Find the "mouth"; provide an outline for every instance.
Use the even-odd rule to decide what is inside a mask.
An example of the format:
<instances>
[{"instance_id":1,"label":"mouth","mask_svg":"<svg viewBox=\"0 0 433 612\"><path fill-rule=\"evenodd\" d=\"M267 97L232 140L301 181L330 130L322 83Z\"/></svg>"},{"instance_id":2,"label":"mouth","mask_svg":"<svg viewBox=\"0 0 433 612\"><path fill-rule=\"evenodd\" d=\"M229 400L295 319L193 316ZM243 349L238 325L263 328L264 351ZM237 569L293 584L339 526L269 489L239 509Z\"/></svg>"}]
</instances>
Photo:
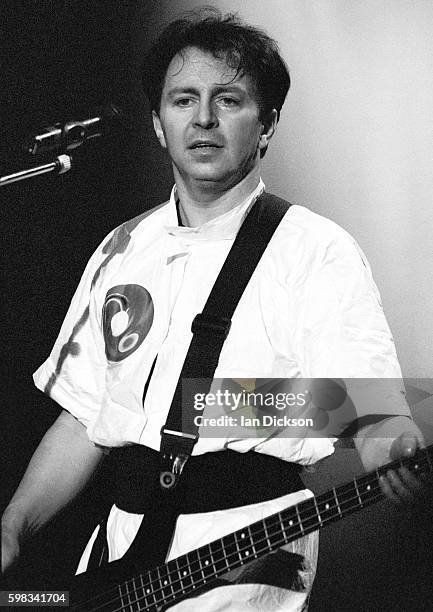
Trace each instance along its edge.
<instances>
[{"instance_id":1,"label":"mouth","mask_svg":"<svg viewBox=\"0 0 433 612\"><path fill-rule=\"evenodd\" d=\"M214 142L210 141L197 141L192 143L189 147L190 149L195 150L204 150L217 149L222 148L222 146Z\"/></svg>"}]
</instances>

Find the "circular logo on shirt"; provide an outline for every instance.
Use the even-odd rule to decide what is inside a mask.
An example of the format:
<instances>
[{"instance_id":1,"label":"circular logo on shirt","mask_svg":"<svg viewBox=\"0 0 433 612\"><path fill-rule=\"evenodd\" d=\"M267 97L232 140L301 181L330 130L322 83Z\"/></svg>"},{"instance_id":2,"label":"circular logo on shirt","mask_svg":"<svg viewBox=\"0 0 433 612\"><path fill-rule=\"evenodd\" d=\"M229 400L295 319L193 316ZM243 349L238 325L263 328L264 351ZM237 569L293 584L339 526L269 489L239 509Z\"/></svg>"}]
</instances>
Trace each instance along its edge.
<instances>
[{"instance_id":1,"label":"circular logo on shirt","mask_svg":"<svg viewBox=\"0 0 433 612\"><path fill-rule=\"evenodd\" d=\"M104 304L102 318L106 357L111 361L118 362L124 359L134 352L141 344L148 334L153 322L154 314L153 300L149 292L144 287L134 284L114 286L107 293Z\"/></svg>"}]
</instances>

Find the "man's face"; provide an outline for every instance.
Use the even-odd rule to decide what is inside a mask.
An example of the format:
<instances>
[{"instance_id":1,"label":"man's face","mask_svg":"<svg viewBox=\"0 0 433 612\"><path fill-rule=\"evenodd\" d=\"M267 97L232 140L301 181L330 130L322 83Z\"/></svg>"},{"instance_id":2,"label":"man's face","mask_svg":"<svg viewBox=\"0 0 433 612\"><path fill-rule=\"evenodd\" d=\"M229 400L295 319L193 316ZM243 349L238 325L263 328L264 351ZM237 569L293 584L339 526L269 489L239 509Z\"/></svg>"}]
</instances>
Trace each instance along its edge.
<instances>
[{"instance_id":1,"label":"man's face","mask_svg":"<svg viewBox=\"0 0 433 612\"><path fill-rule=\"evenodd\" d=\"M258 162L260 148L268 144L261 135L265 130L259 118L259 111L252 82L248 76L235 77L236 71L230 68L224 60L216 59L210 54L193 47L189 47L174 57L168 68L162 93L159 116L154 112L154 127L161 144L167 148L176 172L180 174L184 182L216 187L223 190L229 189L243 179Z\"/></svg>"}]
</instances>

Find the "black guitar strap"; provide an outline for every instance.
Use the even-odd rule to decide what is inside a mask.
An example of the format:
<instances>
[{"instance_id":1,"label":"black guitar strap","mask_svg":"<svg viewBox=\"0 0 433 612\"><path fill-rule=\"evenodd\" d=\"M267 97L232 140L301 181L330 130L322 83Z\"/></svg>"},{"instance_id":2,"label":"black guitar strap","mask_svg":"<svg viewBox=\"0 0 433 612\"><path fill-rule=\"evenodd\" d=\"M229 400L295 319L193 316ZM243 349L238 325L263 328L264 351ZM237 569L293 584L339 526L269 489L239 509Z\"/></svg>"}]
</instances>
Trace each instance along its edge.
<instances>
[{"instance_id":1,"label":"black guitar strap","mask_svg":"<svg viewBox=\"0 0 433 612\"><path fill-rule=\"evenodd\" d=\"M242 225L212 289L202 313L196 316L192 325L193 335L176 388L166 423L161 432L160 454L140 444L114 449L111 453L116 506L128 512L143 514L143 519L136 537L128 551L127 557L133 563L145 554L150 566L164 562L178 515L224 509L271 499L300 489L299 466L253 451L241 455L233 451L200 455L187 462L198 439L198 430L193 418L199 413L194 408L192 388L181 388L184 379L199 379L203 387L200 392L208 393L217 366L221 350L230 328L233 313L263 253L290 204L275 196L264 193L254 204ZM91 551L88 569L95 568L108 561L104 521ZM209 477L215 489L210 497L208 493ZM185 466L180 486L175 487Z\"/></svg>"},{"instance_id":2,"label":"black guitar strap","mask_svg":"<svg viewBox=\"0 0 433 612\"><path fill-rule=\"evenodd\" d=\"M175 391L165 426L161 429L161 443L160 452L162 463L160 478L161 488L166 490L174 487L198 439L198 427L194 422L194 417L200 414L194 407L194 394L198 392L206 394L209 392L222 348L230 329L232 317L242 295L268 244L280 222L291 204L271 194L263 193L255 202L240 229L212 289L202 312L195 317L192 324L193 337L190 344ZM190 379L194 379L198 384L183 384Z\"/></svg>"}]
</instances>

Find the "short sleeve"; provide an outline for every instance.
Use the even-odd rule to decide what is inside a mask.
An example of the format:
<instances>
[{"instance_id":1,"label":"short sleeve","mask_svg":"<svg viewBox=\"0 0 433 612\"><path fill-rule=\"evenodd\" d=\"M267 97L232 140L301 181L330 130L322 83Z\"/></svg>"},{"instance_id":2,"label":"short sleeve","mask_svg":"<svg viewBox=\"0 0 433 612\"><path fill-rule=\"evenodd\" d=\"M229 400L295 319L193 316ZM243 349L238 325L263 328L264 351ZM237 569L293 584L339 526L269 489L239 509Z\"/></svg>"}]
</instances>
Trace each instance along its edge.
<instances>
[{"instance_id":1,"label":"short sleeve","mask_svg":"<svg viewBox=\"0 0 433 612\"><path fill-rule=\"evenodd\" d=\"M339 227L330 242L321 245L305 292L305 306L297 326L298 353L301 357L303 371L307 377L342 379L346 385L348 395L353 401L352 409L347 412L345 427L355 419L371 415L401 415L410 416L410 410L406 402L404 388L393 339L381 305L379 292L373 280L370 267L363 253L351 236Z\"/></svg>"},{"instance_id":2,"label":"short sleeve","mask_svg":"<svg viewBox=\"0 0 433 612\"><path fill-rule=\"evenodd\" d=\"M95 252L88 263L70 305L59 334L49 357L38 369L33 376L36 387L47 394L87 427L95 420L99 412L104 392L106 363L104 342L100 324L100 316L96 303L96 284L107 258L103 245L109 243L109 236Z\"/></svg>"}]
</instances>

